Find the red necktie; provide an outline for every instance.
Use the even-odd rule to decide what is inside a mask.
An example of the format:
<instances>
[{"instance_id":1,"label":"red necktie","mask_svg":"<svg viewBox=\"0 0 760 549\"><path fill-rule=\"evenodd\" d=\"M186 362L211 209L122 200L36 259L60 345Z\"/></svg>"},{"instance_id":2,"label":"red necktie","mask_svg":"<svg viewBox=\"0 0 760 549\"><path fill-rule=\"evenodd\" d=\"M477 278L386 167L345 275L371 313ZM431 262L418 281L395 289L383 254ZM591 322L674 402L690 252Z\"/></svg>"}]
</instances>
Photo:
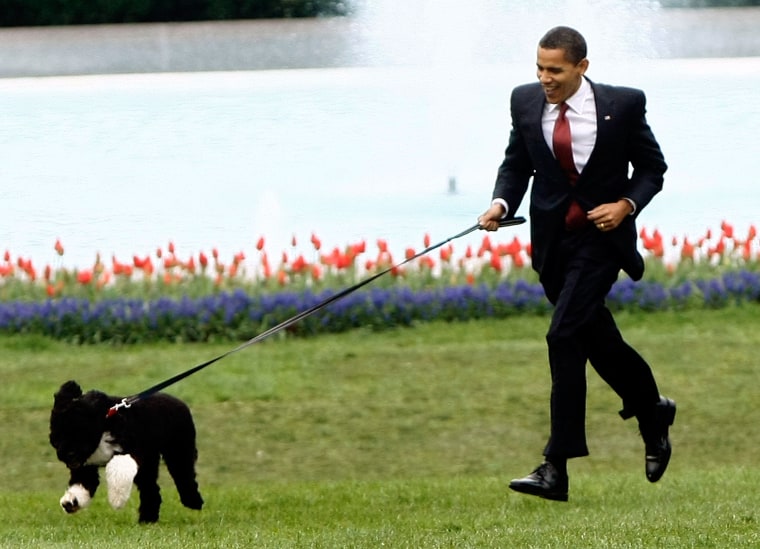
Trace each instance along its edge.
<instances>
[{"instance_id":1,"label":"red necktie","mask_svg":"<svg viewBox=\"0 0 760 549\"><path fill-rule=\"evenodd\" d=\"M553 135L553 147L555 156L568 179L571 185L575 185L579 175L574 162L572 150L572 141L569 121L567 120L566 113L569 106L564 101L560 106L560 110L559 115L555 123ZM566 228L573 230L578 229L587 223L586 214L577 202L573 200L570 205L565 217L565 222Z\"/></svg>"}]
</instances>

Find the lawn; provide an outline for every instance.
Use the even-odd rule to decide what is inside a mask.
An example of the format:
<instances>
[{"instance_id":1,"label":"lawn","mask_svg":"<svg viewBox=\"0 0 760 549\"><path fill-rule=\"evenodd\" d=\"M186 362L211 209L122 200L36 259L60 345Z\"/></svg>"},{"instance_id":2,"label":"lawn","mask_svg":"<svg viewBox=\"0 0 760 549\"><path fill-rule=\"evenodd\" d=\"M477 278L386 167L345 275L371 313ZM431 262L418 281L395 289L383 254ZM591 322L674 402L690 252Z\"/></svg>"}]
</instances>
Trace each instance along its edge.
<instances>
[{"instance_id":1,"label":"lawn","mask_svg":"<svg viewBox=\"0 0 760 549\"><path fill-rule=\"evenodd\" d=\"M159 524L137 525L137 492L123 511L112 510L100 491L89 509L69 517L57 506L68 476L47 441L47 421L54 391L68 378L112 394L129 395L227 350L229 346L202 344L115 346L74 346L38 337L0 338L0 421L3 426L0 479L0 547L108 547L138 544L145 547L656 547L760 547L760 446L757 441L759 387L760 305L749 304L716 310L619 314L618 321L625 336L654 366L662 392L675 399L679 408L672 434L674 456L666 476L653 486L644 477L643 448L634 423L619 420L617 398L589 368L588 427L591 456L570 462L570 502L557 503L512 493L506 487L509 479L526 474L538 463L547 432L549 383L544 339L548 318L525 315L502 320L455 323L432 322L380 333L362 330L310 338L275 338L230 356L168 390L190 404L198 426L198 477L207 504L201 513L182 508L165 470L161 479L164 503Z\"/></svg>"}]
</instances>

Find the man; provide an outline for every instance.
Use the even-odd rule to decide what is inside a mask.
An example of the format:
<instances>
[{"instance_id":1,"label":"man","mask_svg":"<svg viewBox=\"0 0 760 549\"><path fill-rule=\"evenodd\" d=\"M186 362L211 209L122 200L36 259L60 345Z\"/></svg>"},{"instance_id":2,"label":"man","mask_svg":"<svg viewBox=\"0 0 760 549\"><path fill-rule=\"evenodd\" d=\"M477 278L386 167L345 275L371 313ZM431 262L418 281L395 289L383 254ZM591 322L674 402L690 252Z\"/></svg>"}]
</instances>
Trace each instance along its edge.
<instances>
[{"instance_id":1,"label":"man","mask_svg":"<svg viewBox=\"0 0 760 549\"><path fill-rule=\"evenodd\" d=\"M668 430L674 419L676 408L674 401L661 396L649 365L622 337L604 300L622 268L634 281L642 277L645 266L636 246L637 234L635 219L662 187L666 162L645 118L645 94L639 90L597 84L584 77L589 65L584 38L575 29L556 26L539 41L537 56L537 82L514 88L511 98L512 127L505 157L499 169L489 209L477 219L485 230L496 230L501 219L516 213L532 177L530 205L532 264L554 309L546 339L551 373L551 431L542 462L529 476L511 481L511 490L564 502L568 499L567 459L588 455L585 432L586 360L623 400L622 419L636 417L645 446L645 470L648 481L657 482L666 470L672 452Z\"/></svg>"}]
</instances>

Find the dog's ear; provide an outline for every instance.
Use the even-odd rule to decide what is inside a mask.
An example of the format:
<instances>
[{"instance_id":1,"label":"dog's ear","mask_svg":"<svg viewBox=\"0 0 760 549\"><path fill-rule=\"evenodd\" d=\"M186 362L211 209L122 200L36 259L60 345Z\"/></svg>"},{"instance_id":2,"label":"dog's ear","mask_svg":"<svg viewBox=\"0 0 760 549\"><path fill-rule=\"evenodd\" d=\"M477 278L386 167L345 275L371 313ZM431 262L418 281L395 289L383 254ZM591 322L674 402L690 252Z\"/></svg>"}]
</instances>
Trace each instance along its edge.
<instances>
[{"instance_id":1,"label":"dog's ear","mask_svg":"<svg viewBox=\"0 0 760 549\"><path fill-rule=\"evenodd\" d=\"M81 396L81 402L91 408L91 409L103 412L103 416L104 418L106 409L110 408L112 399L109 399L108 395L100 391L95 390L91 390Z\"/></svg>"},{"instance_id":2,"label":"dog's ear","mask_svg":"<svg viewBox=\"0 0 760 549\"><path fill-rule=\"evenodd\" d=\"M75 381L71 380L64 383L59 390L54 396L54 406L60 406L82 396L82 389Z\"/></svg>"}]
</instances>

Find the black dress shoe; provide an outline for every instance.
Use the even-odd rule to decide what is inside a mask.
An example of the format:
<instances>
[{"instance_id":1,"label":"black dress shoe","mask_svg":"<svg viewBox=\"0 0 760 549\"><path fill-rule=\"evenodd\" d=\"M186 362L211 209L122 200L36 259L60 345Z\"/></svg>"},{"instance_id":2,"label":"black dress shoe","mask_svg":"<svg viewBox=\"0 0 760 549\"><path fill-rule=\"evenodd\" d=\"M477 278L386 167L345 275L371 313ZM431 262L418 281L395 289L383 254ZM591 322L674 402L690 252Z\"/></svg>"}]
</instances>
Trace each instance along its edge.
<instances>
[{"instance_id":1,"label":"black dress shoe","mask_svg":"<svg viewBox=\"0 0 760 549\"><path fill-rule=\"evenodd\" d=\"M522 493L538 496L546 499L558 501L568 501L568 477L566 473L560 473L550 462L546 461L524 478L512 480L509 485L510 489Z\"/></svg>"},{"instance_id":2,"label":"black dress shoe","mask_svg":"<svg viewBox=\"0 0 760 549\"><path fill-rule=\"evenodd\" d=\"M669 438L669 427L673 424L676 411L675 401L661 396L660 401L655 407L655 411L651 424L642 426L641 431L645 444L645 469L647 479L653 483L658 481L664 474L669 463L672 451L672 447Z\"/></svg>"}]
</instances>

